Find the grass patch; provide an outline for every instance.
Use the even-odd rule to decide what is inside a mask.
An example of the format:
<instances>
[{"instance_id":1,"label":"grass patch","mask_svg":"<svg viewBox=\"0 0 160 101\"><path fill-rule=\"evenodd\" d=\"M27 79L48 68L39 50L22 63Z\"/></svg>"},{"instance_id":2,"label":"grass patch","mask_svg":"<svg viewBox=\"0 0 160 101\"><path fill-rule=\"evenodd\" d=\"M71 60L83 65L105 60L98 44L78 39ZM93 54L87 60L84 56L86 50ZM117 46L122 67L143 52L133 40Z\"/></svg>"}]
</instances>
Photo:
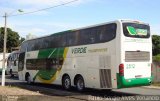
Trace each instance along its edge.
<instances>
[{"instance_id":1,"label":"grass patch","mask_svg":"<svg viewBox=\"0 0 160 101\"><path fill-rule=\"evenodd\" d=\"M11 85L5 85L7 86L2 86L0 87L9 88L15 88L22 89L20 87Z\"/></svg>"},{"instance_id":2,"label":"grass patch","mask_svg":"<svg viewBox=\"0 0 160 101\"><path fill-rule=\"evenodd\" d=\"M159 86L160 88L160 82L154 82L150 85L157 86Z\"/></svg>"}]
</instances>

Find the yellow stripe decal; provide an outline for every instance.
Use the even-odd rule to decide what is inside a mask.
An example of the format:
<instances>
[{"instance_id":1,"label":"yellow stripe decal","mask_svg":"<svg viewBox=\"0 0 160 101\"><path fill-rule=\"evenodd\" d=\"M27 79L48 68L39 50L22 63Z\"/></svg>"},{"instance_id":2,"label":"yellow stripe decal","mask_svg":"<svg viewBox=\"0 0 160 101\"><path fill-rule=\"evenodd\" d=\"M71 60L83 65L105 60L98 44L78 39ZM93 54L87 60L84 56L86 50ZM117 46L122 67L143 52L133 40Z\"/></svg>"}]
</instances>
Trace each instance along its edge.
<instances>
[{"instance_id":1,"label":"yellow stripe decal","mask_svg":"<svg viewBox=\"0 0 160 101\"><path fill-rule=\"evenodd\" d=\"M43 79L39 76L36 77L43 83L51 84L51 83L55 81L59 74L60 74L61 70L62 67L61 67L56 71L55 76L54 74L50 80L47 80ZM67 56L68 50L70 48L66 47L64 50L63 57L64 59L63 64L65 61Z\"/></svg>"}]
</instances>

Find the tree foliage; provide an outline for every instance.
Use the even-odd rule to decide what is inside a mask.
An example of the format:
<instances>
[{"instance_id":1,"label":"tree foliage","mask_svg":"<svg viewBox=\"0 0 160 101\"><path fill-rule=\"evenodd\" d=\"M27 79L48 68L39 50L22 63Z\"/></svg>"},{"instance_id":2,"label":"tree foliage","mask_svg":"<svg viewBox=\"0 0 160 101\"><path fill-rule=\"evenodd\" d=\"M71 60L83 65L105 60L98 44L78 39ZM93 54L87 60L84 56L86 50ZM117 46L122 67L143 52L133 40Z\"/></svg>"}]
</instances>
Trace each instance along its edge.
<instances>
[{"instance_id":1,"label":"tree foliage","mask_svg":"<svg viewBox=\"0 0 160 101\"><path fill-rule=\"evenodd\" d=\"M20 39L19 41L20 37L19 34L17 32L13 31L9 28L7 28L7 52L11 52L11 48L14 47L18 47L20 44ZM0 52L3 52L3 48L4 38L4 27L1 27L0 30Z\"/></svg>"},{"instance_id":2,"label":"tree foliage","mask_svg":"<svg viewBox=\"0 0 160 101\"><path fill-rule=\"evenodd\" d=\"M153 56L153 61L158 62L160 61L160 54L159 54L155 56Z\"/></svg>"},{"instance_id":3,"label":"tree foliage","mask_svg":"<svg viewBox=\"0 0 160 101\"><path fill-rule=\"evenodd\" d=\"M21 36L20 43L20 44L26 39L22 37Z\"/></svg>"},{"instance_id":4,"label":"tree foliage","mask_svg":"<svg viewBox=\"0 0 160 101\"><path fill-rule=\"evenodd\" d=\"M153 56L160 54L160 36L156 35L152 35L152 44Z\"/></svg>"}]
</instances>

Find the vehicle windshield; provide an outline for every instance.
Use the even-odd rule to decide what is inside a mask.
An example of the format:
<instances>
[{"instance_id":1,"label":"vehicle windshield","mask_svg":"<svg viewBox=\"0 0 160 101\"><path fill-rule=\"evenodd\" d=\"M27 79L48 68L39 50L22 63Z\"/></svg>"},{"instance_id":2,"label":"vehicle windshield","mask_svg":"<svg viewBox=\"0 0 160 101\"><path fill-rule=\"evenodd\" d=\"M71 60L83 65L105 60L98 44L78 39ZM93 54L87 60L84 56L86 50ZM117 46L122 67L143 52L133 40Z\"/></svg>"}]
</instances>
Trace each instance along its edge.
<instances>
[{"instance_id":1,"label":"vehicle windshield","mask_svg":"<svg viewBox=\"0 0 160 101\"><path fill-rule=\"evenodd\" d=\"M150 36L150 27L149 26L144 24L130 23L123 23L123 29L124 35L128 37L141 38L149 38Z\"/></svg>"}]
</instances>

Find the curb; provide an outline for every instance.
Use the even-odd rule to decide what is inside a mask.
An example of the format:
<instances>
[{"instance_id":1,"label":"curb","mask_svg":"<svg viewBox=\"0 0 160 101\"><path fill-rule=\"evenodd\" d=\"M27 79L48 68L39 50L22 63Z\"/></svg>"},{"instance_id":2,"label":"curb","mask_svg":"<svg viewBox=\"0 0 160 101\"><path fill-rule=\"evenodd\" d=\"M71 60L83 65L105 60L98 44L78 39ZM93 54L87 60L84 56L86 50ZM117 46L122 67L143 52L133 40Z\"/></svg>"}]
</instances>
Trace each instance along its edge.
<instances>
[{"instance_id":1,"label":"curb","mask_svg":"<svg viewBox=\"0 0 160 101\"><path fill-rule=\"evenodd\" d=\"M160 90L160 87L156 86L141 86L144 88L155 89Z\"/></svg>"}]
</instances>

